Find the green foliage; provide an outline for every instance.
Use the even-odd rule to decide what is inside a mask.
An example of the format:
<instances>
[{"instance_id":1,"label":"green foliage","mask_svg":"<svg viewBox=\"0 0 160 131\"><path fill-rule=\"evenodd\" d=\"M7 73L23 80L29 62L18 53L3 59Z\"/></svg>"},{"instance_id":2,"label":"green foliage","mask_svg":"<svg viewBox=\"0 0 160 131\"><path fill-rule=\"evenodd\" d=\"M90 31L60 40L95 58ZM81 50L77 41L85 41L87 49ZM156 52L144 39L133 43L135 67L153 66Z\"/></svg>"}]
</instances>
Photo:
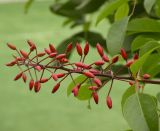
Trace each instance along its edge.
<instances>
[{"instance_id":1,"label":"green foliage","mask_svg":"<svg viewBox=\"0 0 160 131\"><path fill-rule=\"evenodd\" d=\"M152 96L145 94L140 94L136 93L136 94L130 96L126 101L123 107L123 113L125 118L128 122L131 128L136 131L158 131L159 125L158 127L159 121L158 116L156 103L155 102Z\"/></svg>"}]
</instances>

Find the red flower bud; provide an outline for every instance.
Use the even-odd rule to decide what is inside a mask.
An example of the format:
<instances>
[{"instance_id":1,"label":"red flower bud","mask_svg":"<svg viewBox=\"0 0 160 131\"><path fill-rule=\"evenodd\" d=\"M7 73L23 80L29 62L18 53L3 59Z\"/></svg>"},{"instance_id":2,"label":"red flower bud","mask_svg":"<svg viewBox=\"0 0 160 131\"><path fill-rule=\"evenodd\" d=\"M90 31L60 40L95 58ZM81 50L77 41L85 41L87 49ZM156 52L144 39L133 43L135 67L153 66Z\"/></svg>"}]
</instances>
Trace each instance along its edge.
<instances>
[{"instance_id":1,"label":"red flower bud","mask_svg":"<svg viewBox=\"0 0 160 131\"><path fill-rule=\"evenodd\" d=\"M34 80L32 78L29 83L29 88L31 91L34 85Z\"/></svg>"},{"instance_id":2,"label":"red flower bud","mask_svg":"<svg viewBox=\"0 0 160 131\"><path fill-rule=\"evenodd\" d=\"M58 78L56 74L52 74L52 78L56 81L58 80Z\"/></svg>"},{"instance_id":3,"label":"red flower bud","mask_svg":"<svg viewBox=\"0 0 160 131\"><path fill-rule=\"evenodd\" d=\"M92 94L92 98L93 97L96 104L98 104L98 100L99 100L97 92L93 92Z\"/></svg>"},{"instance_id":4,"label":"red flower bud","mask_svg":"<svg viewBox=\"0 0 160 131\"><path fill-rule=\"evenodd\" d=\"M148 74L144 74L143 77L145 79L149 79L151 76Z\"/></svg>"},{"instance_id":5,"label":"red flower bud","mask_svg":"<svg viewBox=\"0 0 160 131\"><path fill-rule=\"evenodd\" d=\"M135 53L133 57L134 60L137 60L139 57L137 53Z\"/></svg>"},{"instance_id":6,"label":"red flower bud","mask_svg":"<svg viewBox=\"0 0 160 131\"><path fill-rule=\"evenodd\" d=\"M41 52L36 55L39 57L43 57L46 53L45 52Z\"/></svg>"},{"instance_id":7,"label":"red flower bud","mask_svg":"<svg viewBox=\"0 0 160 131\"><path fill-rule=\"evenodd\" d=\"M36 47L32 40L27 40L28 45L31 47L37 48Z\"/></svg>"},{"instance_id":8,"label":"red flower bud","mask_svg":"<svg viewBox=\"0 0 160 131\"><path fill-rule=\"evenodd\" d=\"M36 81L34 85L34 89L36 93L40 91L41 85L40 81Z\"/></svg>"},{"instance_id":9,"label":"red flower bud","mask_svg":"<svg viewBox=\"0 0 160 131\"><path fill-rule=\"evenodd\" d=\"M133 60L129 60L129 62L128 60L125 66L130 67L133 63L134 61Z\"/></svg>"},{"instance_id":10,"label":"red flower bud","mask_svg":"<svg viewBox=\"0 0 160 131\"><path fill-rule=\"evenodd\" d=\"M101 72L95 69L90 69L89 71L92 73L99 73Z\"/></svg>"},{"instance_id":11,"label":"red flower bud","mask_svg":"<svg viewBox=\"0 0 160 131\"><path fill-rule=\"evenodd\" d=\"M60 54L56 56L56 59L61 59L66 57L66 54Z\"/></svg>"},{"instance_id":12,"label":"red flower bud","mask_svg":"<svg viewBox=\"0 0 160 131\"><path fill-rule=\"evenodd\" d=\"M25 51L21 50L20 51L21 55L25 58L29 57L28 56L28 55Z\"/></svg>"},{"instance_id":13,"label":"red flower bud","mask_svg":"<svg viewBox=\"0 0 160 131\"><path fill-rule=\"evenodd\" d=\"M77 51L80 56L82 56L82 49L80 45L80 44L77 43L76 46Z\"/></svg>"},{"instance_id":14,"label":"red flower bud","mask_svg":"<svg viewBox=\"0 0 160 131\"><path fill-rule=\"evenodd\" d=\"M108 108L111 109L112 107L112 101L110 96L107 96L106 101Z\"/></svg>"},{"instance_id":15,"label":"red flower bud","mask_svg":"<svg viewBox=\"0 0 160 131\"><path fill-rule=\"evenodd\" d=\"M84 55L86 56L88 54L89 50L89 43L87 41L84 48Z\"/></svg>"},{"instance_id":16,"label":"red flower bud","mask_svg":"<svg viewBox=\"0 0 160 131\"><path fill-rule=\"evenodd\" d=\"M105 62L109 62L109 58L104 54L102 57L102 58Z\"/></svg>"},{"instance_id":17,"label":"red flower bud","mask_svg":"<svg viewBox=\"0 0 160 131\"><path fill-rule=\"evenodd\" d=\"M40 72L42 70L41 66L37 66L34 68Z\"/></svg>"},{"instance_id":18,"label":"red flower bud","mask_svg":"<svg viewBox=\"0 0 160 131\"><path fill-rule=\"evenodd\" d=\"M54 87L52 91L52 93L54 93L59 89L60 85L60 83L57 83Z\"/></svg>"},{"instance_id":19,"label":"red flower bud","mask_svg":"<svg viewBox=\"0 0 160 131\"><path fill-rule=\"evenodd\" d=\"M52 44L49 44L50 51L53 53L57 52L55 48Z\"/></svg>"},{"instance_id":20,"label":"red flower bud","mask_svg":"<svg viewBox=\"0 0 160 131\"><path fill-rule=\"evenodd\" d=\"M42 78L40 81L40 83L46 83L48 80L48 78Z\"/></svg>"},{"instance_id":21,"label":"red flower bud","mask_svg":"<svg viewBox=\"0 0 160 131\"><path fill-rule=\"evenodd\" d=\"M65 74L64 73L60 73L56 75L58 76L56 77L61 78L65 76Z\"/></svg>"},{"instance_id":22,"label":"red flower bud","mask_svg":"<svg viewBox=\"0 0 160 131\"><path fill-rule=\"evenodd\" d=\"M91 86L90 85L89 90L95 91L99 88L96 86Z\"/></svg>"},{"instance_id":23,"label":"red flower bud","mask_svg":"<svg viewBox=\"0 0 160 131\"><path fill-rule=\"evenodd\" d=\"M49 55L51 52L49 49L45 48L44 51Z\"/></svg>"},{"instance_id":24,"label":"red flower bud","mask_svg":"<svg viewBox=\"0 0 160 131\"><path fill-rule=\"evenodd\" d=\"M26 83L27 79L27 75L26 77L25 73L23 73L22 76L23 81Z\"/></svg>"},{"instance_id":25,"label":"red flower bud","mask_svg":"<svg viewBox=\"0 0 160 131\"><path fill-rule=\"evenodd\" d=\"M68 45L66 49L66 53L69 53L72 49L72 43L68 44Z\"/></svg>"},{"instance_id":26,"label":"red flower bud","mask_svg":"<svg viewBox=\"0 0 160 131\"><path fill-rule=\"evenodd\" d=\"M78 92L81 85L79 84L78 84L72 89L72 93L73 93L75 97L78 96Z\"/></svg>"},{"instance_id":27,"label":"red flower bud","mask_svg":"<svg viewBox=\"0 0 160 131\"><path fill-rule=\"evenodd\" d=\"M17 62L17 60L13 60L15 61L11 61L11 62L6 64L6 66L14 66Z\"/></svg>"},{"instance_id":28,"label":"red flower bud","mask_svg":"<svg viewBox=\"0 0 160 131\"><path fill-rule=\"evenodd\" d=\"M59 60L61 61L60 62L64 63L68 63L68 59L67 58L63 58Z\"/></svg>"},{"instance_id":29,"label":"red flower bud","mask_svg":"<svg viewBox=\"0 0 160 131\"><path fill-rule=\"evenodd\" d=\"M97 43L96 47L98 52L101 57L104 55L103 49L101 45L98 43Z\"/></svg>"},{"instance_id":30,"label":"red flower bud","mask_svg":"<svg viewBox=\"0 0 160 131\"><path fill-rule=\"evenodd\" d=\"M14 79L15 81L21 78L23 73L21 71L19 74L18 73Z\"/></svg>"},{"instance_id":31,"label":"red flower bud","mask_svg":"<svg viewBox=\"0 0 160 131\"><path fill-rule=\"evenodd\" d=\"M129 81L129 83L131 86L135 84L134 83L133 81Z\"/></svg>"},{"instance_id":32,"label":"red flower bud","mask_svg":"<svg viewBox=\"0 0 160 131\"><path fill-rule=\"evenodd\" d=\"M55 57L57 54L58 53L50 53L49 56L51 58Z\"/></svg>"},{"instance_id":33,"label":"red flower bud","mask_svg":"<svg viewBox=\"0 0 160 131\"><path fill-rule=\"evenodd\" d=\"M95 84L99 87L102 86L102 83L100 79L96 78L93 79L93 80Z\"/></svg>"},{"instance_id":34,"label":"red flower bud","mask_svg":"<svg viewBox=\"0 0 160 131\"><path fill-rule=\"evenodd\" d=\"M121 55L123 58L123 59L127 60L128 56L127 58L127 54L125 50L126 49L121 48Z\"/></svg>"},{"instance_id":35,"label":"red flower bud","mask_svg":"<svg viewBox=\"0 0 160 131\"><path fill-rule=\"evenodd\" d=\"M96 76L94 74L88 71L87 72L83 72L84 75L90 78L94 78Z\"/></svg>"},{"instance_id":36,"label":"red flower bud","mask_svg":"<svg viewBox=\"0 0 160 131\"><path fill-rule=\"evenodd\" d=\"M94 65L100 66L104 64L104 61L100 60L97 61L93 63L96 64Z\"/></svg>"},{"instance_id":37,"label":"red flower bud","mask_svg":"<svg viewBox=\"0 0 160 131\"><path fill-rule=\"evenodd\" d=\"M90 66L85 64L81 62L77 62L74 64L78 67L80 67L86 69L92 68Z\"/></svg>"},{"instance_id":38,"label":"red flower bud","mask_svg":"<svg viewBox=\"0 0 160 131\"><path fill-rule=\"evenodd\" d=\"M30 50L31 52L36 49L35 45L32 45L30 48Z\"/></svg>"},{"instance_id":39,"label":"red flower bud","mask_svg":"<svg viewBox=\"0 0 160 131\"><path fill-rule=\"evenodd\" d=\"M10 49L15 50L16 50L16 46L12 45L14 44L8 43L7 44L7 45Z\"/></svg>"},{"instance_id":40,"label":"red flower bud","mask_svg":"<svg viewBox=\"0 0 160 131\"><path fill-rule=\"evenodd\" d=\"M119 56L114 56L112 59L112 63L116 63L119 59Z\"/></svg>"}]
</instances>

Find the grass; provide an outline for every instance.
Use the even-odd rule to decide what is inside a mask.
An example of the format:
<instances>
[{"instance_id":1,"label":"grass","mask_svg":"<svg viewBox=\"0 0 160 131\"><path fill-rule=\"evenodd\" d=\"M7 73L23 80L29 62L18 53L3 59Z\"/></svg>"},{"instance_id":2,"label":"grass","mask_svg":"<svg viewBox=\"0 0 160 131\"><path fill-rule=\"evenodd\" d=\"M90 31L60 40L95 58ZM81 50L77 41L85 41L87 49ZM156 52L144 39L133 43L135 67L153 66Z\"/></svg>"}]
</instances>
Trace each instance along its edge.
<instances>
[{"instance_id":1,"label":"grass","mask_svg":"<svg viewBox=\"0 0 160 131\"><path fill-rule=\"evenodd\" d=\"M78 28L70 30L68 27L63 27L61 26L65 18L54 15L49 12L48 7L52 2L46 2L44 3L40 2L34 4L30 10L29 14L25 15L23 12L23 3L5 4L0 5L0 16L1 20L0 25L0 57L0 101L1 105L0 110L0 130L3 131L45 131L43 130L51 131L55 130L62 131L75 131L89 130L96 131L123 131L129 128L121 113L121 107L120 105L121 97L124 91L128 86L124 83L116 81L111 95L113 100L113 109L109 110L106 106L105 102L105 98L107 87L104 88L100 93L100 101L99 105L95 105L92 100L92 110L87 110L87 101L79 101L71 96L67 98L66 91L66 85L70 82L69 78L63 85L58 92L54 95L50 93L52 88L55 83L51 82L43 86L41 92L37 94L28 90L28 85L23 84L22 81L14 82L12 80L18 70L16 68L10 69L3 65L11 60L11 54L10 50L5 46L6 42L11 42L16 44L19 48L27 49L26 39L30 39L34 40L37 44L41 51L47 44L51 42L58 43L63 39L68 37L72 34L82 29ZM145 91L153 94L154 96L159 90L158 86L148 85ZM95 50L91 49L91 52L88 61L98 58L97 56L92 56ZM105 31L103 25L101 25L97 28ZM73 62L77 57L72 57Z\"/></svg>"}]
</instances>

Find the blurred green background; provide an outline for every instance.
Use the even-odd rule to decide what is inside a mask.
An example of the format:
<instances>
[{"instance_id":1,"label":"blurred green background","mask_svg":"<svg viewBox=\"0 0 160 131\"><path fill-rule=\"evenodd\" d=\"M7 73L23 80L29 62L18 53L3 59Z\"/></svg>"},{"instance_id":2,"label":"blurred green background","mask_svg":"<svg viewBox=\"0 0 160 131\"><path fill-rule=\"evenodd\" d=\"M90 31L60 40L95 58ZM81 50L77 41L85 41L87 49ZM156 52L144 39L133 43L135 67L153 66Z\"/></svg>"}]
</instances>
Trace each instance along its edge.
<instances>
[{"instance_id":1,"label":"blurred green background","mask_svg":"<svg viewBox=\"0 0 160 131\"><path fill-rule=\"evenodd\" d=\"M81 28L75 28L71 30L69 27L62 27L62 24L65 18L63 17L57 16L51 13L48 8L52 1L47 1L45 2L35 2L30 9L28 14L24 14L24 3L6 3L0 4L0 75L0 104L1 102L0 111L0 131L51 131L55 130L60 131L80 131L84 130L86 131L90 130L95 131L123 131L129 128L121 112L121 97L125 89L127 89L129 86L122 82L115 81L111 95L113 102L113 109L109 110L106 106L105 99L106 93L108 90L107 85L100 93L100 103L96 106L92 100L91 105L92 109L90 111L87 107L88 103L87 101L80 101L73 97L74 96L67 97L66 93L67 85L70 81L70 79L68 79L64 82L59 91L55 95L51 94L51 90L55 83L51 81L44 85L39 94L35 94L34 92L30 92L27 84L25 85L21 80L17 82L13 81L14 76L17 74L18 70L17 68L8 68L3 65L8 62L12 59L11 55L12 51L7 48L6 45L7 42L12 42L18 47L27 50L26 40L31 39L36 42L39 50L43 50L43 48L48 46L48 43L53 42L56 46L64 39L81 30ZM105 35L109 26L105 20L98 27L94 27L95 30L104 32ZM158 92L159 86L148 85L145 90L145 92L149 92L154 95ZM94 49L91 49L90 54L87 60L89 62L93 60L98 59L98 56L94 55ZM73 55L70 58L74 61L78 58Z\"/></svg>"}]
</instances>

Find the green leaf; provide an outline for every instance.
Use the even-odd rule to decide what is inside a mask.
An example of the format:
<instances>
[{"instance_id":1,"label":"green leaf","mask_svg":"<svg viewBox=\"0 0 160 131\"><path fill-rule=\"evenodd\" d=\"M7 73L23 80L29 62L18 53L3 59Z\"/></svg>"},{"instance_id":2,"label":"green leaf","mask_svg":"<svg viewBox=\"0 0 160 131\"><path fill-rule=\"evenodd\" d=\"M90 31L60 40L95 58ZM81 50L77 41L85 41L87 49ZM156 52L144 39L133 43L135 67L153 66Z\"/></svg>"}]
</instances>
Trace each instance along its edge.
<instances>
[{"instance_id":1,"label":"green leaf","mask_svg":"<svg viewBox=\"0 0 160 131\"><path fill-rule=\"evenodd\" d=\"M35 0L28 0L25 4L25 8L24 12L27 13L28 13L28 11L34 1Z\"/></svg>"},{"instance_id":2,"label":"green leaf","mask_svg":"<svg viewBox=\"0 0 160 131\"><path fill-rule=\"evenodd\" d=\"M156 94L158 95L156 96L158 101L159 101L160 104L160 92Z\"/></svg>"},{"instance_id":3,"label":"green leaf","mask_svg":"<svg viewBox=\"0 0 160 131\"><path fill-rule=\"evenodd\" d=\"M121 5L126 2L128 1L126 0L115 0L115 1L110 3L106 3L104 6L104 8L100 13L97 18L96 25L105 18L112 13Z\"/></svg>"},{"instance_id":4,"label":"green leaf","mask_svg":"<svg viewBox=\"0 0 160 131\"><path fill-rule=\"evenodd\" d=\"M142 56L147 52L152 49L158 46L160 46L160 44L156 41L150 41L148 42L143 46L141 48L139 53L141 57Z\"/></svg>"},{"instance_id":5,"label":"green leaf","mask_svg":"<svg viewBox=\"0 0 160 131\"><path fill-rule=\"evenodd\" d=\"M129 11L129 7L128 3L125 3L121 5L117 10L115 14L115 21L121 20L123 18L127 16L128 16Z\"/></svg>"},{"instance_id":6,"label":"green leaf","mask_svg":"<svg viewBox=\"0 0 160 131\"><path fill-rule=\"evenodd\" d=\"M150 14L151 11L153 7L156 2L156 0L144 0L144 7L147 13Z\"/></svg>"},{"instance_id":7,"label":"green leaf","mask_svg":"<svg viewBox=\"0 0 160 131\"><path fill-rule=\"evenodd\" d=\"M124 93L122 97L121 104L122 110L125 103L129 96L133 95L135 92L135 86L132 86L128 88Z\"/></svg>"},{"instance_id":8,"label":"green leaf","mask_svg":"<svg viewBox=\"0 0 160 131\"><path fill-rule=\"evenodd\" d=\"M114 23L113 24L109 30L107 38L107 49L109 50L110 54L114 55L118 53L119 52L121 47L122 47L125 37L127 27L128 23L130 17L126 17L121 20Z\"/></svg>"},{"instance_id":9,"label":"green leaf","mask_svg":"<svg viewBox=\"0 0 160 131\"><path fill-rule=\"evenodd\" d=\"M143 32L160 32L160 22L157 20L146 18L138 18L140 19L135 19L131 21L128 23L128 27L127 30L129 34L131 34Z\"/></svg>"},{"instance_id":10,"label":"green leaf","mask_svg":"<svg viewBox=\"0 0 160 131\"><path fill-rule=\"evenodd\" d=\"M154 40L154 39L144 35L140 35L136 37L133 41L131 45L131 48L132 52L133 52L139 49L143 46L149 41Z\"/></svg>"},{"instance_id":11,"label":"green leaf","mask_svg":"<svg viewBox=\"0 0 160 131\"><path fill-rule=\"evenodd\" d=\"M91 98L92 92L92 91L87 88L91 85L87 84L84 84L86 85L81 86L79 90L78 95L76 98L78 98L80 100L89 100Z\"/></svg>"},{"instance_id":12,"label":"green leaf","mask_svg":"<svg viewBox=\"0 0 160 131\"><path fill-rule=\"evenodd\" d=\"M152 96L145 94L140 94L136 93L128 98L125 103L123 107L123 112L124 116L131 128L135 131L158 131L158 127L159 121L157 111L157 107L154 100Z\"/></svg>"},{"instance_id":13,"label":"green leaf","mask_svg":"<svg viewBox=\"0 0 160 131\"><path fill-rule=\"evenodd\" d=\"M156 15L160 17L160 1L158 0L157 1L155 7L155 9Z\"/></svg>"},{"instance_id":14,"label":"green leaf","mask_svg":"<svg viewBox=\"0 0 160 131\"><path fill-rule=\"evenodd\" d=\"M145 61L150 54L151 52L160 47L160 46L158 46L152 49L146 53L135 62L132 64L130 68L132 73L133 77L136 77L136 75L139 70L143 65Z\"/></svg>"},{"instance_id":15,"label":"green leaf","mask_svg":"<svg viewBox=\"0 0 160 131\"><path fill-rule=\"evenodd\" d=\"M152 75L150 76L153 77L157 75L159 72L160 74L160 69L159 71L160 67L159 63L160 61L160 55L158 53L154 53L154 54L149 55L145 62L144 63L142 67L142 71L143 75L145 73Z\"/></svg>"}]
</instances>

